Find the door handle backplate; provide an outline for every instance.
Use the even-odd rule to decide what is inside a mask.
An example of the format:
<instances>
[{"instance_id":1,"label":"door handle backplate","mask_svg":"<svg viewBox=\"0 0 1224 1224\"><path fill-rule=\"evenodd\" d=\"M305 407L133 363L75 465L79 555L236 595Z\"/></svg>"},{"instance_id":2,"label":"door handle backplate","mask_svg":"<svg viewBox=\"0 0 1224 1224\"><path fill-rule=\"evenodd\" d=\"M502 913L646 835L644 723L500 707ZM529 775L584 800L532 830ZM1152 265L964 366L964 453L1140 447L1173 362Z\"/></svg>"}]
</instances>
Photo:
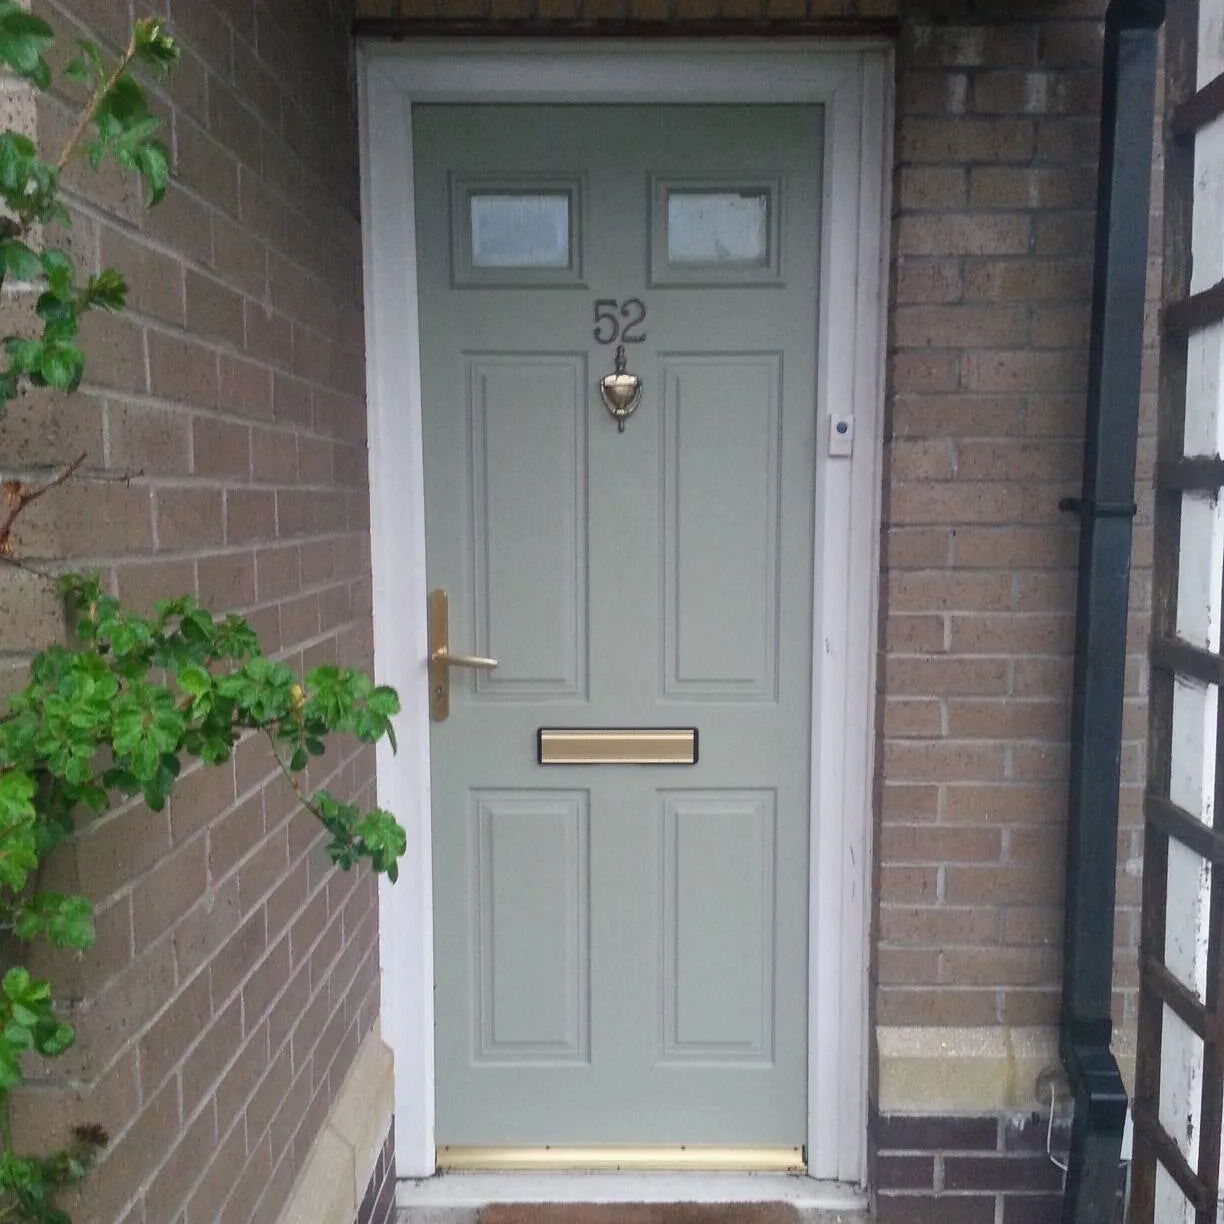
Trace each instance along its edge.
<instances>
[{"instance_id":1,"label":"door handle backplate","mask_svg":"<svg viewBox=\"0 0 1224 1224\"><path fill-rule=\"evenodd\" d=\"M428 596L428 667L431 720L444 721L448 718L450 709L450 668L457 667L479 670L490 670L498 666L498 660L486 657L451 652L449 648L448 597L445 589L435 589Z\"/></svg>"}]
</instances>

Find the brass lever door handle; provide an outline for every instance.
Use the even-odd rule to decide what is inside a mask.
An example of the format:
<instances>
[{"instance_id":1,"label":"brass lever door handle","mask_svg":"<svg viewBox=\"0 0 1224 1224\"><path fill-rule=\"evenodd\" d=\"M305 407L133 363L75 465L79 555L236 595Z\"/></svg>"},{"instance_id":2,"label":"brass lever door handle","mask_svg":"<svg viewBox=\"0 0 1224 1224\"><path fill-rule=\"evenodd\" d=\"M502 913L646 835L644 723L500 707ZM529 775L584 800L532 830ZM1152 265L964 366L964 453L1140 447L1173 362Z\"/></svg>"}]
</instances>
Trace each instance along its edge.
<instances>
[{"instance_id":1,"label":"brass lever door handle","mask_svg":"<svg viewBox=\"0 0 1224 1224\"><path fill-rule=\"evenodd\" d=\"M498 666L498 660L490 658L451 652L449 648L448 611L448 596L444 589L436 589L428 596L428 632L430 703L431 718L435 721L445 721L449 715L450 701L450 668L457 667L479 670L490 670Z\"/></svg>"},{"instance_id":2,"label":"brass lever door handle","mask_svg":"<svg viewBox=\"0 0 1224 1224\"><path fill-rule=\"evenodd\" d=\"M486 657L469 655L450 652L446 646L442 646L432 652L430 658L432 663L442 663L451 667L457 666L477 670L492 670L498 666L498 660Z\"/></svg>"}]
</instances>

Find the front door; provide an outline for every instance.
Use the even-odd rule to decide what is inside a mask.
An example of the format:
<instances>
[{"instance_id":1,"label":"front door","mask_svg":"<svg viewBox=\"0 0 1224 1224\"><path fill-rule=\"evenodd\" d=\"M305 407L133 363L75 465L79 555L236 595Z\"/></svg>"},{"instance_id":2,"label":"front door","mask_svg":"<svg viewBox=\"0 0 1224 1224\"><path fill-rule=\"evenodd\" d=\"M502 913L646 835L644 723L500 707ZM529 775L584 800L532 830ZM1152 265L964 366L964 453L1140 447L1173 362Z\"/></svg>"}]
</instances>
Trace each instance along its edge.
<instances>
[{"instance_id":1,"label":"front door","mask_svg":"<svg viewBox=\"0 0 1224 1224\"><path fill-rule=\"evenodd\" d=\"M496 671L451 671L450 717L434 723L431 742L435 909L437 1144L447 1146L799 1147L805 1142L813 528L821 108L812 106L424 106L412 110L422 348L428 586L448 592L450 649L498 659ZM615 420L599 387L619 363L628 379L612 403L633 413ZM561 760L593 754L599 763L548 764L548 729L561 732ZM620 764L658 751L691 764ZM681 734L626 738L624 730Z\"/></svg>"}]
</instances>

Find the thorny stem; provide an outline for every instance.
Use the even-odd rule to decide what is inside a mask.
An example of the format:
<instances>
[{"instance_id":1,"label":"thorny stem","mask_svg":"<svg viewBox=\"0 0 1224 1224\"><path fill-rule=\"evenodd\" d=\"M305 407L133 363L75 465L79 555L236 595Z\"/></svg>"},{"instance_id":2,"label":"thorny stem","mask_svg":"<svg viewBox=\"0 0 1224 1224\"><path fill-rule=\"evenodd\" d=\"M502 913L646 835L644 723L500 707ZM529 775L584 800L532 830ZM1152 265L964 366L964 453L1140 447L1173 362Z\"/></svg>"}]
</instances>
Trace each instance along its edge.
<instances>
[{"instance_id":1,"label":"thorny stem","mask_svg":"<svg viewBox=\"0 0 1224 1224\"><path fill-rule=\"evenodd\" d=\"M57 170L62 171L74 154L102 102L110 92L136 56L135 36L133 35L117 66L102 87L95 92L88 105L81 114L74 129L57 162Z\"/></svg>"},{"instance_id":2,"label":"thorny stem","mask_svg":"<svg viewBox=\"0 0 1224 1224\"><path fill-rule=\"evenodd\" d=\"M268 738L272 754L277 764L291 786L301 806L322 822L323 818L319 810L301 788L298 781L281 756L275 739L270 729L266 725L263 729Z\"/></svg>"},{"instance_id":3,"label":"thorny stem","mask_svg":"<svg viewBox=\"0 0 1224 1224\"><path fill-rule=\"evenodd\" d=\"M0 557L8 558L12 550L11 535L16 519L30 504L54 488L63 484L72 477L87 458L87 453L83 452L56 476L46 483L31 490L19 482L6 486L6 493L11 498L9 514L0 525ZM9 494L9 489L16 489L13 493Z\"/></svg>"}]
</instances>

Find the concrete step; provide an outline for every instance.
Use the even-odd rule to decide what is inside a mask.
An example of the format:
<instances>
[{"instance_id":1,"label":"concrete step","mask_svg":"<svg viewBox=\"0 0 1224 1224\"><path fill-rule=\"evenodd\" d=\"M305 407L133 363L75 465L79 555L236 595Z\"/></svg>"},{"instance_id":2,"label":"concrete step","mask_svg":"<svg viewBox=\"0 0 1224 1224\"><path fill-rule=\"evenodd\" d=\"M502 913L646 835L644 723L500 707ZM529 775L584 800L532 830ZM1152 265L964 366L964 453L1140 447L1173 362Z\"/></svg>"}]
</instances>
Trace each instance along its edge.
<instances>
[{"instance_id":1,"label":"concrete step","mask_svg":"<svg viewBox=\"0 0 1224 1224\"><path fill-rule=\"evenodd\" d=\"M481 1207L491 1203L619 1203L670 1202L725 1204L736 1203L785 1202L795 1206L804 1224L870 1224L864 1193L847 1186L783 1174L604 1172L480 1173L452 1172L421 1180L400 1182L398 1224L477 1224Z\"/></svg>"},{"instance_id":2,"label":"concrete step","mask_svg":"<svg viewBox=\"0 0 1224 1224\"><path fill-rule=\"evenodd\" d=\"M478 1224L480 1211L479 1207L440 1207L414 1206L400 1208L397 1215L397 1224ZM803 1224L871 1224L871 1214L865 1209L847 1211L838 1209L798 1208L798 1215Z\"/></svg>"}]
</instances>

